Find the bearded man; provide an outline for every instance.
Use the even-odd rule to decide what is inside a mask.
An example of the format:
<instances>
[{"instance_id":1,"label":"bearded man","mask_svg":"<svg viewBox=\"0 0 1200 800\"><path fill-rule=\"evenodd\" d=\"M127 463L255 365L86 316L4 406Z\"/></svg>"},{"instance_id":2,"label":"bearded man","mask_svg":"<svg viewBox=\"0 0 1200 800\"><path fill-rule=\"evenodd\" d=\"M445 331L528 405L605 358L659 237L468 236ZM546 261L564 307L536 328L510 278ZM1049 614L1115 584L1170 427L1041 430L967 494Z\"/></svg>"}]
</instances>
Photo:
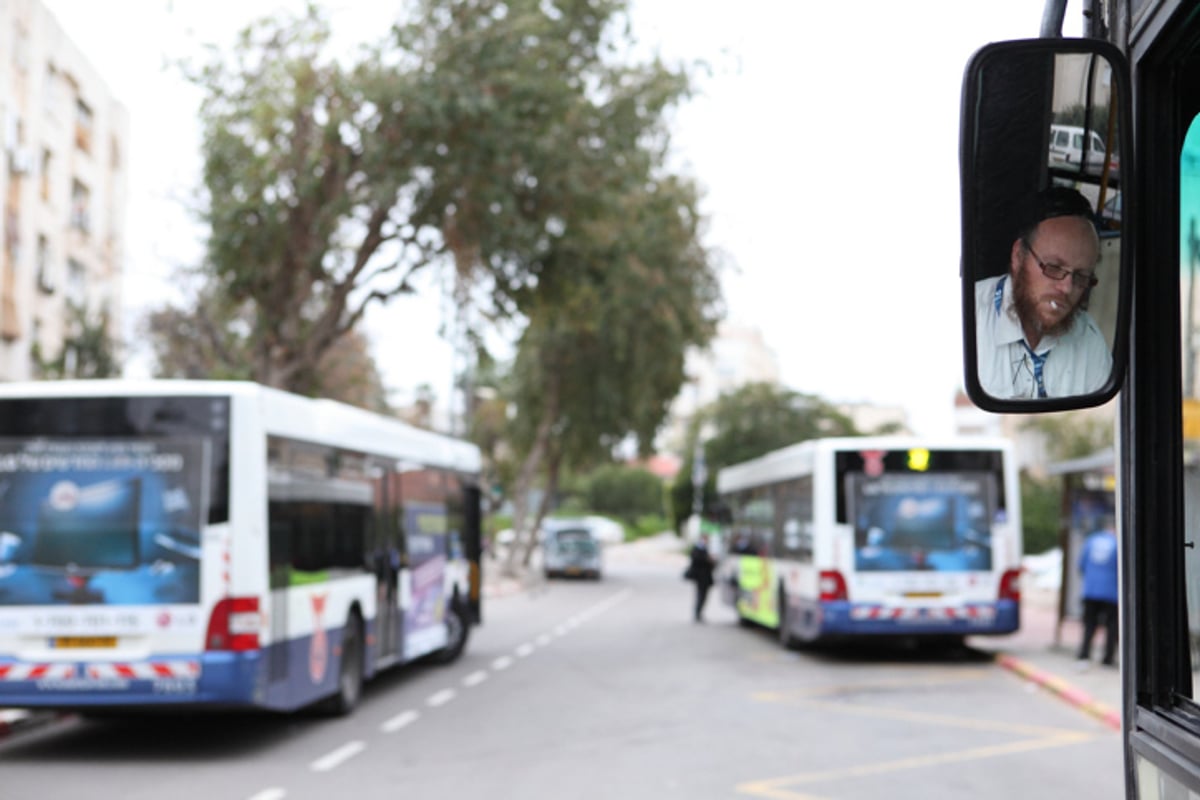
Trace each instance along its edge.
<instances>
[{"instance_id":1,"label":"bearded man","mask_svg":"<svg viewBox=\"0 0 1200 800\"><path fill-rule=\"evenodd\" d=\"M1100 258L1100 245L1089 202L1075 189L1052 187L1039 194L1031 219L1012 244L1009 273L976 282L977 360L980 383L988 394L1001 399L1025 399L1081 395L1100 390L1111 374L1112 358L1108 343L1086 309L1088 294L1098 282L1095 272Z\"/></svg>"}]
</instances>

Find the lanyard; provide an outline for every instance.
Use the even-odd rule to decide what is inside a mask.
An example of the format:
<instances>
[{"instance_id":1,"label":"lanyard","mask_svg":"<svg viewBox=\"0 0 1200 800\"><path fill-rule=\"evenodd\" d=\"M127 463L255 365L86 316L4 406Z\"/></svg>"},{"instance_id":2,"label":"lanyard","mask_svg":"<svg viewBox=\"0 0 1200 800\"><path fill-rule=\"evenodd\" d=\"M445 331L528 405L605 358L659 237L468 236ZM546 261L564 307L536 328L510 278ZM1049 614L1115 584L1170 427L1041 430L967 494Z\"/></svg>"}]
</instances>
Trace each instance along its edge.
<instances>
[{"instance_id":1,"label":"lanyard","mask_svg":"<svg viewBox=\"0 0 1200 800\"><path fill-rule=\"evenodd\" d=\"M1042 398L1047 397L1043 379L1043 369L1048 353L1039 356L1022 338L1021 343L1032 363L1034 377L1037 389L1037 397ZM1004 275L997 283L994 292L994 308L997 315L1000 313L1004 287L1008 275Z\"/></svg>"}]
</instances>

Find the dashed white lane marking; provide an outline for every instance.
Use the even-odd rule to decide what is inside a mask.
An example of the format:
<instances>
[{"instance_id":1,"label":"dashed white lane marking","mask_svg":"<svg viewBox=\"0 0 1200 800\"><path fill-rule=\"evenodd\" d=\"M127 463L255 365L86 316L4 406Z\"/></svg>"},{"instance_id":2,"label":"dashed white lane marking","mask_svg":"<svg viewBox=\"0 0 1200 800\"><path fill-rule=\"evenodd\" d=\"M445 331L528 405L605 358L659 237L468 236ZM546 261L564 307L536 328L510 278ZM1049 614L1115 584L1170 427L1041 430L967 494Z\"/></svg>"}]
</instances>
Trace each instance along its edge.
<instances>
[{"instance_id":1,"label":"dashed white lane marking","mask_svg":"<svg viewBox=\"0 0 1200 800\"><path fill-rule=\"evenodd\" d=\"M286 792L283 788L277 787L273 787L261 791L252 796L247 800L281 800L286 796Z\"/></svg>"},{"instance_id":2,"label":"dashed white lane marking","mask_svg":"<svg viewBox=\"0 0 1200 800\"><path fill-rule=\"evenodd\" d=\"M416 721L419 717L419 713L414 710L407 710L383 722L379 728L386 733L392 733L405 727Z\"/></svg>"},{"instance_id":3,"label":"dashed white lane marking","mask_svg":"<svg viewBox=\"0 0 1200 800\"><path fill-rule=\"evenodd\" d=\"M346 761L362 752L367 747L364 742L355 740L348 743L334 750L311 763L311 769L320 772L326 772L336 768Z\"/></svg>"},{"instance_id":4,"label":"dashed white lane marking","mask_svg":"<svg viewBox=\"0 0 1200 800\"><path fill-rule=\"evenodd\" d=\"M356 739L311 762L310 767L313 771L326 772L334 769L365 750L367 744ZM562 636L593 617L599 615L632 594L632 590L626 589L560 624L554 628L554 636ZM419 713L413 710L407 710L383 722L379 728L386 733L392 733L414 723L419 717ZM426 703L431 707L437 707L452 701L456 696L454 689L444 689L427 698ZM286 795L286 790L273 786L254 795L248 800L282 800ZM487 680L488 674L481 670L467 675L463 680L464 686L475 686ZM514 663L511 656L500 656L492 662L492 669L499 671L506 669ZM533 653L536 648L534 644L526 642L515 649L516 656L525 657ZM535 640L537 645L544 646L552 641L550 634L541 634Z\"/></svg>"}]
</instances>

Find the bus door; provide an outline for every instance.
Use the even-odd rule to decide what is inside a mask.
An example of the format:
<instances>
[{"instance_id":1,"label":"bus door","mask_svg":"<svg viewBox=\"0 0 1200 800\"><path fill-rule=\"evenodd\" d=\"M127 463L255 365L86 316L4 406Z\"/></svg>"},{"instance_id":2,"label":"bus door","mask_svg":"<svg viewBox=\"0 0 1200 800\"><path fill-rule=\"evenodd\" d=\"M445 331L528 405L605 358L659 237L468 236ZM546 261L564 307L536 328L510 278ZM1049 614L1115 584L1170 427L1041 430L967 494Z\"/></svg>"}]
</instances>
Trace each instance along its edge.
<instances>
[{"instance_id":1,"label":"bus door","mask_svg":"<svg viewBox=\"0 0 1200 800\"><path fill-rule=\"evenodd\" d=\"M398 493L392 483L392 474L383 469L378 469L381 479L375 482L375 505L373 546L371 551L372 565L376 578L377 609L375 622L377 659L384 664L393 662L398 658L401 624L399 586L399 575L402 557L401 527L398 517L399 510Z\"/></svg>"}]
</instances>

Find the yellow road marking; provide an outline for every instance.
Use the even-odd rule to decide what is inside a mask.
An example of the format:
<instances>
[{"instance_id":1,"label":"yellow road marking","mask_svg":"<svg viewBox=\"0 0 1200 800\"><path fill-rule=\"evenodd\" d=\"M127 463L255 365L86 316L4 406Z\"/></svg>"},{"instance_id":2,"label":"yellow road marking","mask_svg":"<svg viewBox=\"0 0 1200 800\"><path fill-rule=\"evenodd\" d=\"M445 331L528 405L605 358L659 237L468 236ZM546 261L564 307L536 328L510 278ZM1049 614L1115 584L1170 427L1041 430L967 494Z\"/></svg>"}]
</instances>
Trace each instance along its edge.
<instances>
[{"instance_id":1,"label":"yellow road marking","mask_svg":"<svg viewBox=\"0 0 1200 800\"><path fill-rule=\"evenodd\" d=\"M738 793L777 800L825 800L819 796L800 791L798 787L810 785L1003 756L1076 744L1095 738L1095 734L1048 727L977 719L875 706L857 706L819 699L846 692L902 686L939 685L951 682L946 676L956 680L978 679L985 671L946 673L941 677L902 678L813 688L796 691L756 693L753 697L759 701L790 704L837 713L973 730L1013 734L1028 738L1007 743L859 765L832 770L822 770L742 783L735 787Z\"/></svg>"}]
</instances>

